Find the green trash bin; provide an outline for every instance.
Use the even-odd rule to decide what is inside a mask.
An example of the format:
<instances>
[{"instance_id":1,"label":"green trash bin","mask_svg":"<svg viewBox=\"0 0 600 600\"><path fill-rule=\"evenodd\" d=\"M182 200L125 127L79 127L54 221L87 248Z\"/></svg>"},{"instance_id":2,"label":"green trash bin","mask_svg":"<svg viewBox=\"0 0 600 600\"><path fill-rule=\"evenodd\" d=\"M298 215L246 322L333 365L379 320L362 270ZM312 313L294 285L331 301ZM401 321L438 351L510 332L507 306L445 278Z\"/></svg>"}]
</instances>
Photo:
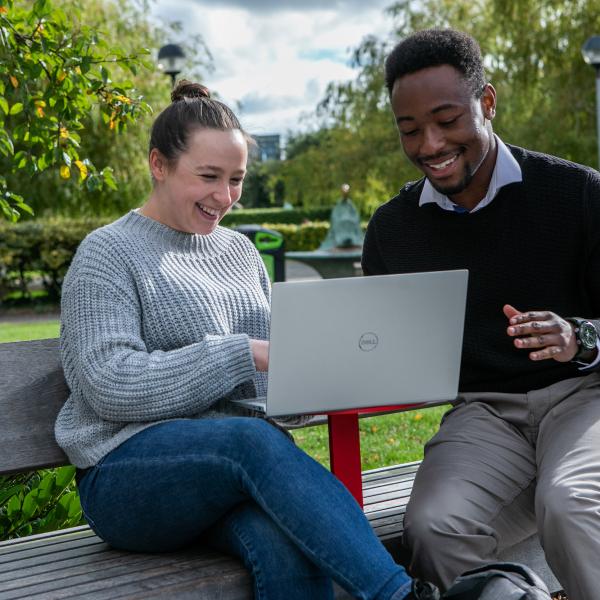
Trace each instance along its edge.
<instances>
[{"instance_id":1,"label":"green trash bin","mask_svg":"<svg viewBox=\"0 0 600 600\"><path fill-rule=\"evenodd\" d=\"M247 236L253 242L260 254L267 269L271 282L281 281L285 281L285 261L284 240L283 235L278 232L253 224L236 226L235 230Z\"/></svg>"}]
</instances>

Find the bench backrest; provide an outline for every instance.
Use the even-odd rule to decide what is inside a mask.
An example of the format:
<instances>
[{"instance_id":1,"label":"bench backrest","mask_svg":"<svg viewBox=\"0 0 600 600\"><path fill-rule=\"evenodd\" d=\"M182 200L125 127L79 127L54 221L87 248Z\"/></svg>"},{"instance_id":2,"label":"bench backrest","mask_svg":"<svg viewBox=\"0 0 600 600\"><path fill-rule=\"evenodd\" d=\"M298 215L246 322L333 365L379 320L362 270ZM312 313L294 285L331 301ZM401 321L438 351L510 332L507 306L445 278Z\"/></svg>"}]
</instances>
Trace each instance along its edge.
<instances>
[{"instance_id":1,"label":"bench backrest","mask_svg":"<svg viewBox=\"0 0 600 600\"><path fill-rule=\"evenodd\" d=\"M59 339L50 339L25 342L17 342L0 344L0 474L68 464L68 459L56 443L54 436L54 423L59 410L67 398L69 392L64 377L59 355Z\"/></svg>"}]
</instances>

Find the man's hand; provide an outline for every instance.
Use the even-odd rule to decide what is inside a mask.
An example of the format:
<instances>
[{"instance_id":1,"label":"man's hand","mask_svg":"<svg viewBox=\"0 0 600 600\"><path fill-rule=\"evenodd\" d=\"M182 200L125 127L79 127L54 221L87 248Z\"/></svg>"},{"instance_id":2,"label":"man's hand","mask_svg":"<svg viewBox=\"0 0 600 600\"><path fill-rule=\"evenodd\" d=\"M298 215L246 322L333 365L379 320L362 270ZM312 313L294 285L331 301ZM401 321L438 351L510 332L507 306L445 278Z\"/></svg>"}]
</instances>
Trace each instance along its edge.
<instances>
[{"instance_id":1,"label":"man's hand","mask_svg":"<svg viewBox=\"0 0 600 600\"><path fill-rule=\"evenodd\" d=\"M250 339L250 347L253 355L256 371L268 371L269 346L269 342L264 340Z\"/></svg>"},{"instance_id":2,"label":"man's hand","mask_svg":"<svg viewBox=\"0 0 600 600\"><path fill-rule=\"evenodd\" d=\"M520 312L508 304L503 306L503 312L509 320L508 335L514 338L514 345L520 349L534 349L528 354L531 360L538 361L552 358L559 362L567 362L573 359L578 349L576 337L571 324L553 312L547 311L538 311Z\"/></svg>"}]
</instances>

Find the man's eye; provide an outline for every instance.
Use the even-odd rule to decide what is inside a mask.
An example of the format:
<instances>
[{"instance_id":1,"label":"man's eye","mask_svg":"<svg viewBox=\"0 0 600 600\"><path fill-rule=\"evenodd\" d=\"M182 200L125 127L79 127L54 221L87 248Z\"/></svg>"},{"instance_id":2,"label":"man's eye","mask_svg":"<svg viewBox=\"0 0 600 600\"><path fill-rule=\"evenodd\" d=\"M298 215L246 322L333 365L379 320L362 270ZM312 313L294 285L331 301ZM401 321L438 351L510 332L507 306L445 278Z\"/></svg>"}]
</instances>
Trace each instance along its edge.
<instances>
[{"instance_id":1,"label":"man's eye","mask_svg":"<svg viewBox=\"0 0 600 600\"><path fill-rule=\"evenodd\" d=\"M458 117L454 117L454 118L439 122L443 126L450 126L455 123L458 119Z\"/></svg>"},{"instance_id":2,"label":"man's eye","mask_svg":"<svg viewBox=\"0 0 600 600\"><path fill-rule=\"evenodd\" d=\"M416 133L419 131L416 129L408 131L400 131L400 134L404 137L408 137L416 135Z\"/></svg>"},{"instance_id":3,"label":"man's eye","mask_svg":"<svg viewBox=\"0 0 600 600\"><path fill-rule=\"evenodd\" d=\"M203 174L199 175L204 179L206 180L210 180L211 181L216 179L218 177L214 174Z\"/></svg>"}]
</instances>

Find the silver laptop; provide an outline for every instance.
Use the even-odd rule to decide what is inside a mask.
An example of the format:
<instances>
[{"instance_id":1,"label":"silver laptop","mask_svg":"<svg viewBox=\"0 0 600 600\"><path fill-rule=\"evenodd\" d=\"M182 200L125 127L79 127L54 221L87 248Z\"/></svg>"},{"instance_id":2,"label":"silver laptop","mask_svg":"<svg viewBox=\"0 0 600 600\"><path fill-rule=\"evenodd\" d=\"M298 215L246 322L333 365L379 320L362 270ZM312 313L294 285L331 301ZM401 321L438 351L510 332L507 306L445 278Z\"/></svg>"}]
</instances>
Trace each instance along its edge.
<instances>
[{"instance_id":1,"label":"silver laptop","mask_svg":"<svg viewBox=\"0 0 600 600\"><path fill-rule=\"evenodd\" d=\"M273 287L267 397L234 401L239 404L272 416L318 413L349 409L422 402L431 403L455 399L458 389L468 275L466 270L274 283Z\"/></svg>"}]
</instances>

